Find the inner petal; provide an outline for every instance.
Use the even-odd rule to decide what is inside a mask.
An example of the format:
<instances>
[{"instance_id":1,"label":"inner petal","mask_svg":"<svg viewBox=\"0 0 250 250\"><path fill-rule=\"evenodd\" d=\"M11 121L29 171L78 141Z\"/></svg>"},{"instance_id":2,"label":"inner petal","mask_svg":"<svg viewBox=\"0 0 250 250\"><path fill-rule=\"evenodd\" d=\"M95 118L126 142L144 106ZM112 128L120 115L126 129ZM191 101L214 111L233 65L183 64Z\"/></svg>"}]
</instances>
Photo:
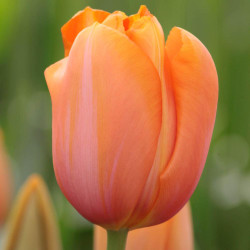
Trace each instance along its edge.
<instances>
[{"instance_id":1,"label":"inner petal","mask_svg":"<svg viewBox=\"0 0 250 250\"><path fill-rule=\"evenodd\" d=\"M123 33L125 33L123 22L123 20L127 18L126 14L122 12L118 11L117 11L113 13L106 18L103 22L103 24L119 31Z\"/></svg>"},{"instance_id":2,"label":"inner petal","mask_svg":"<svg viewBox=\"0 0 250 250\"><path fill-rule=\"evenodd\" d=\"M126 31L126 35L142 49L144 53L146 53L149 57L158 71L161 79L163 79L163 75L164 53L164 34L161 26L156 18L152 15L150 13L145 6L142 6L137 14L131 16L124 20L124 26Z\"/></svg>"}]
</instances>

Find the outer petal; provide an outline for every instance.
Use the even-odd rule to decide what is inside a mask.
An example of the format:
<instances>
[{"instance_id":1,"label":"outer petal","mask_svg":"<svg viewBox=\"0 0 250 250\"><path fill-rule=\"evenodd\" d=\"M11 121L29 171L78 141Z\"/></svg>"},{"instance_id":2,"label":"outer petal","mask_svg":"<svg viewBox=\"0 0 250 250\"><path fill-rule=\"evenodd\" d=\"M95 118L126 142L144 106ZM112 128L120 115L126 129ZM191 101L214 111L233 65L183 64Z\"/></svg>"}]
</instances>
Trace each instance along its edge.
<instances>
[{"instance_id":1,"label":"outer petal","mask_svg":"<svg viewBox=\"0 0 250 250\"><path fill-rule=\"evenodd\" d=\"M124 20L124 24L127 36L141 48L146 55L150 58L158 72L161 79L162 99L162 123L160 135L158 140L157 149L152 167L150 172L142 194L129 220L134 224L143 219L152 207L159 192L159 177L165 168L172 154L174 146L176 133L176 116L174 99L173 94L173 87L168 75L166 77L164 71L165 49L164 34L161 26L157 19L151 14L145 6L141 6L138 14L131 16Z\"/></svg>"},{"instance_id":2,"label":"outer petal","mask_svg":"<svg viewBox=\"0 0 250 250\"><path fill-rule=\"evenodd\" d=\"M141 229L134 230L130 232L128 236L126 250L150 250L154 249L161 250L194 250L193 235L193 230L191 214L190 207L188 203L181 211L168 221L159 225ZM94 231L94 250L105 250L107 242L106 230L98 226L95 226Z\"/></svg>"},{"instance_id":3,"label":"outer petal","mask_svg":"<svg viewBox=\"0 0 250 250\"><path fill-rule=\"evenodd\" d=\"M161 84L158 74L149 58L132 42L123 34L104 25L97 24L83 30L77 37L70 52L64 72L57 74L60 69L55 65L45 71L45 75L50 89L54 89L58 91L52 91L53 123L53 161L58 182L65 195L76 209L86 218L91 221L109 228L118 229L131 213L141 193L154 160L161 123ZM58 88L52 88L53 84L57 84Z\"/></svg>"},{"instance_id":4,"label":"outer petal","mask_svg":"<svg viewBox=\"0 0 250 250\"><path fill-rule=\"evenodd\" d=\"M4 145L2 130L0 128L0 224L4 221L6 214L8 210L11 197L12 185L11 186L10 173L9 164L7 154L5 150Z\"/></svg>"},{"instance_id":5,"label":"outer petal","mask_svg":"<svg viewBox=\"0 0 250 250\"><path fill-rule=\"evenodd\" d=\"M90 7L86 7L84 10L80 11L69 20L61 29L64 46L65 52L65 56L68 56L70 50L76 37L80 31L96 22L102 23L104 20L109 14L108 12L100 10L91 9Z\"/></svg>"},{"instance_id":6,"label":"outer petal","mask_svg":"<svg viewBox=\"0 0 250 250\"><path fill-rule=\"evenodd\" d=\"M163 222L171 217L187 202L194 190L198 182L205 163L209 147L215 120L217 106L218 92L218 82L216 70L214 63L208 51L202 43L198 39L188 32L179 28L173 28L168 38L166 45L166 51L168 58L166 66L166 73L170 68L176 106L177 124L177 134L175 147L171 160L162 174L160 181L160 192L151 213L141 222L140 226L152 225Z\"/></svg>"}]
</instances>

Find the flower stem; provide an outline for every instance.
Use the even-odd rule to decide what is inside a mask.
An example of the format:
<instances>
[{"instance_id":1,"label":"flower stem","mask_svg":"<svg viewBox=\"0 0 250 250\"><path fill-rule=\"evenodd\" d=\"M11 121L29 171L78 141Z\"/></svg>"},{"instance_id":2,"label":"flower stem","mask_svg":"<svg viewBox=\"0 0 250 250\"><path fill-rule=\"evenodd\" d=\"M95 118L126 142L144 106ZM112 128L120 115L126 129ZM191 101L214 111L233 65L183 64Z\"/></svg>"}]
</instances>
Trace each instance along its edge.
<instances>
[{"instance_id":1,"label":"flower stem","mask_svg":"<svg viewBox=\"0 0 250 250\"><path fill-rule=\"evenodd\" d=\"M107 250L125 250L127 237L128 233L128 230L126 230L122 229L124 230L115 231L107 230L107 239L108 237L107 246Z\"/></svg>"}]
</instances>

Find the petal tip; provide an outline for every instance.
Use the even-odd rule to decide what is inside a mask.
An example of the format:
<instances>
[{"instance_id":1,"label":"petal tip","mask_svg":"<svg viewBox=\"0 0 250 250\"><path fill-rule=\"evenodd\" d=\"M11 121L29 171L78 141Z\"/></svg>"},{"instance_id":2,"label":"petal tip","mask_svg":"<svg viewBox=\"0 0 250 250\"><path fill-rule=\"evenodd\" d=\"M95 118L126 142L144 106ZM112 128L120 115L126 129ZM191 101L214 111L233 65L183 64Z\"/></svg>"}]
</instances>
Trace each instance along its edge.
<instances>
[{"instance_id":1,"label":"petal tip","mask_svg":"<svg viewBox=\"0 0 250 250\"><path fill-rule=\"evenodd\" d=\"M178 27L174 26L169 33L168 38L167 36L166 47L167 53L170 59L173 59L175 56L181 49L183 45L182 34L182 29Z\"/></svg>"},{"instance_id":2,"label":"petal tip","mask_svg":"<svg viewBox=\"0 0 250 250\"><path fill-rule=\"evenodd\" d=\"M35 189L40 186L43 185L43 181L41 177L37 174L33 174L28 178L27 183L27 185L29 185L31 189Z\"/></svg>"},{"instance_id":3,"label":"petal tip","mask_svg":"<svg viewBox=\"0 0 250 250\"><path fill-rule=\"evenodd\" d=\"M78 34L80 32L84 29L96 22L102 23L110 13L109 13L105 11L93 9L88 6L83 10L78 12L66 23L61 27L61 31L65 52L65 56L67 56L74 42L74 41Z\"/></svg>"},{"instance_id":4,"label":"petal tip","mask_svg":"<svg viewBox=\"0 0 250 250\"><path fill-rule=\"evenodd\" d=\"M65 58L51 65L45 69L44 73L46 82L51 96L52 96L56 87L60 82L64 74L68 58L69 57L65 57Z\"/></svg>"},{"instance_id":5,"label":"petal tip","mask_svg":"<svg viewBox=\"0 0 250 250\"><path fill-rule=\"evenodd\" d=\"M151 14L147 7L145 6L147 5L141 5L139 9L138 13L142 18L142 16L146 16L151 15Z\"/></svg>"}]
</instances>

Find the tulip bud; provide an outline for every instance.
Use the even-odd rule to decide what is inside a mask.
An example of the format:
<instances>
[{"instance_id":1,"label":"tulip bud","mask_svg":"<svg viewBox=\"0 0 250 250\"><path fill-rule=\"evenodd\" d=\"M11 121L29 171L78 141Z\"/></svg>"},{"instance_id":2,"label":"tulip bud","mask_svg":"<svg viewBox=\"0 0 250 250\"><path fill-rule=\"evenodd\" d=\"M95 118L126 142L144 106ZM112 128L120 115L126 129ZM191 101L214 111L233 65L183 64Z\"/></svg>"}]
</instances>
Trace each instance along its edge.
<instances>
[{"instance_id":1,"label":"tulip bud","mask_svg":"<svg viewBox=\"0 0 250 250\"><path fill-rule=\"evenodd\" d=\"M176 215L166 222L159 225L154 226L135 230L129 232L127 241L126 250L139 250L137 249L150 250L154 249L161 250L194 250L193 234L193 230L190 205L186 204ZM94 250L106 250L107 239L106 230L98 226L94 226Z\"/></svg>"},{"instance_id":2,"label":"tulip bud","mask_svg":"<svg viewBox=\"0 0 250 250\"><path fill-rule=\"evenodd\" d=\"M2 224L6 216L8 210L11 197L11 193L12 189L10 174L10 169L8 157L6 151L5 151L3 134L1 128L0 131L0 224Z\"/></svg>"},{"instance_id":3,"label":"tulip bud","mask_svg":"<svg viewBox=\"0 0 250 250\"><path fill-rule=\"evenodd\" d=\"M42 179L37 175L32 175L20 190L10 215L7 226L4 250L35 250L61 250L62 248L54 211L52 203L46 186Z\"/></svg>"},{"instance_id":4,"label":"tulip bud","mask_svg":"<svg viewBox=\"0 0 250 250\"><path fill-rule=\"evenodd\" d=\"M166 43L161 26L157 20L143 5L137 14L127 17L124 13L117 11L111 14L101 11L88 8L78 13L61 28L66 57L46 69L45 75L52 101L52 132L54 169L58 184L66 197L79 213L90 221L111 230L130 229L154 225L164 222L176 214L190 198L200 178L207 156L215 119L218 95L218 81L214 63L207 49L197 38L185 30L176 27L171 30Z\"/></svg>"}]
</instances>

